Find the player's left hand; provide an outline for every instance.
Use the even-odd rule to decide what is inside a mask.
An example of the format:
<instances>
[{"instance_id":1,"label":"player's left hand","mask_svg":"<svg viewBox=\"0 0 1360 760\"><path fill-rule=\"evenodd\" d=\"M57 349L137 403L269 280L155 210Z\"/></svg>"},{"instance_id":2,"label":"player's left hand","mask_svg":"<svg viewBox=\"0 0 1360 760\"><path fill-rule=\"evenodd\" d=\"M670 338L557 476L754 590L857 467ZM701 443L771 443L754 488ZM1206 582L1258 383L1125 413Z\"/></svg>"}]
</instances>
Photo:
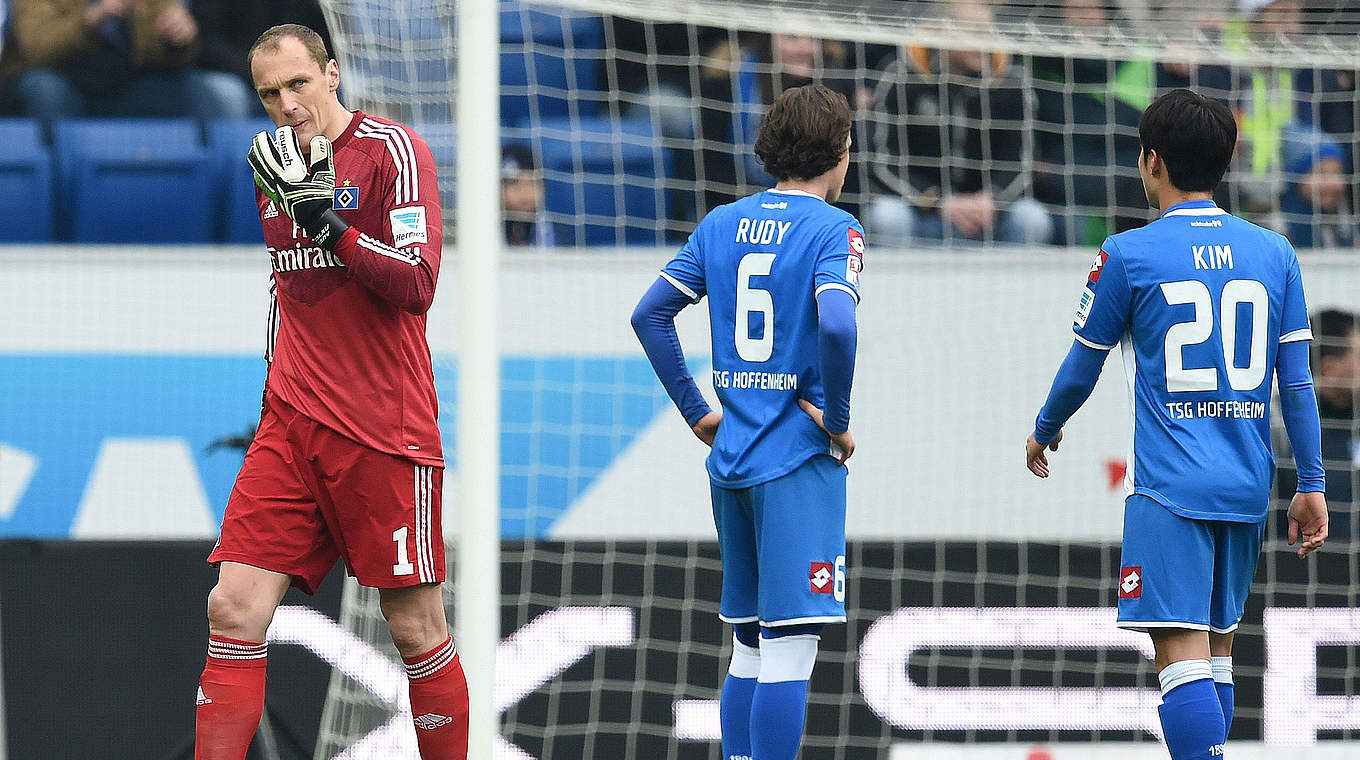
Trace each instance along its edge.
<instances>
[{"instance_id":1,"label":"player's left hand","mask_svg":"<svg viewBox=\"0 0 1360 760\"><path fill-rule=\"evenodd\" d=\"M291 126L283 125L274 132L260 132L255 137L247 159L254 172L256 185L318 245L330 249L347 226L331 208L334 200L335 172L332 144L323 134L313 137L310 144L310 165L303 157L295 130Z\"/></svg>"},{"instance_id":2,"label":"player's left hand","mask_svg":"<svg viewBox=\"0 0 1360 760\"><path fill-rule=\"evenodd\" d=\"M829 432L824 423L824 412L806 399L799 398L798 402L801 409L810 416L819 427L830 437L834 452L839 464L843 465L854 452L856 445L854 439L849 430L839 434Z\"/></svg>"},{"instance_id":3,"label":"player's left hand","mask_svg":"<svg viewBox=\"0 0 1360 760\"><path fill-rule=\"evenodd\" d=\"M1056 452L1063 437L1061 429L1055 438L1046 446L1037 442L1032 432L1028 437L1025 445L1026 451L1026 465L1031 472L1041 478L1046 478L1050 475L1045 449Z\"/></svg>"},{"instance_id":4,"label":"player's left hand","mask_svg":"<svg viewBox=\"0 0 1360 760\"><path fill-rule=\"evenodd\" d=\"M1302 558L1322 545L1327 537L1329 519L1324 494L1320 492L1299 492L1292 498L1288 511L1288 544L1292 546L1298 539L1303 538L1298 551L1298 556Z\"/></svg>"},{"instance_id":5,"label":"player's left hand","mask_svg":"<svg viewBox=\"0 0 1360 760\"><path fill-rule=\"evenodd\" d=\"M718 428L722 418L722 411L710 411L702 417L692 427L692 431L702 442L711 447L715 439Z\"/></svg>"}]
</instances>

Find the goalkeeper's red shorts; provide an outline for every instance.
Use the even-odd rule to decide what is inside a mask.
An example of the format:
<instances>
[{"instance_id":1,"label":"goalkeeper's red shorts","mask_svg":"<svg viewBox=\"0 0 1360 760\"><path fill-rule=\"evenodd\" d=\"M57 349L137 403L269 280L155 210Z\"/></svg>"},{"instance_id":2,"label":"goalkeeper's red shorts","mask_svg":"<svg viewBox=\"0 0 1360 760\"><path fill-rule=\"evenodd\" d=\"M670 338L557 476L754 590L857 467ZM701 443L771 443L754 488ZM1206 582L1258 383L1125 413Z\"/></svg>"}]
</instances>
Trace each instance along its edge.
<instances>
[{"instance_id":1,"label":"goalkeeper's red shorts","mask_svg":"<svg viewBox=\"0 0 1360 760\"><path fill-rule=\"evenodd\" d=\"M237 562L292 576L292 584L312 594L340 557L348 572L366 587L397 588L444 581L445 570L441 515L442 470L365 447L308 418L269 393L258 429L228 501L219 541L208 558L208 563Z\"/></svg>"}]
</instances>

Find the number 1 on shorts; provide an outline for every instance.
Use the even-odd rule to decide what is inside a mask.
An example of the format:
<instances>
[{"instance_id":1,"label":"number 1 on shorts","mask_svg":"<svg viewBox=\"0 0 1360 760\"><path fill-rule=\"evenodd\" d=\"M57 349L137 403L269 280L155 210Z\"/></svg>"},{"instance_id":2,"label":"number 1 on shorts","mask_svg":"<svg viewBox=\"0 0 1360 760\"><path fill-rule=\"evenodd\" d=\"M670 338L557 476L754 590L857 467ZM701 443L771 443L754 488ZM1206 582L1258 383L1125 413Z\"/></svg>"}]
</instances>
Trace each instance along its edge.
<instances>
[{"instance_id":1,"label":"number 1 on shorts","mask_svg":"<svg viewBox=\"0 0 1360 760\"><path fill-rule=\"evenodd\" d=\"M415 566L409 561L409 554L407 545L408 527L404 526L393 532L392 537L397 547L397 563L393 565L393 576L402 576L412 574Z\"/></svg>"}]
</instances>

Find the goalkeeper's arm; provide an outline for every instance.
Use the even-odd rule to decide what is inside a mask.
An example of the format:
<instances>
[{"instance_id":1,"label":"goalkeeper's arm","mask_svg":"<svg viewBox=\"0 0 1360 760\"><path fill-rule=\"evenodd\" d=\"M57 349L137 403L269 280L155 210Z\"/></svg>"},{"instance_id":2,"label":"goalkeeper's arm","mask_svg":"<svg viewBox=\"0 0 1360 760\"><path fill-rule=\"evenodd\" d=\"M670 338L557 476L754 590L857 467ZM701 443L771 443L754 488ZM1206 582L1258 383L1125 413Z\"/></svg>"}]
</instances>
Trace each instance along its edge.
<instances>
[{"instance_id":1,"label":"goalkeeper's arm","mask_svg":"<svg viewBox=\"0 0 1360 760\"><path fill-rule=\"evenodd\" d=\"M305 175L298 177L303 162L294 130L285 126L272 135L264 131L258 135L248 157L258 186L321 247L334 253L359 281L391 305L417 315L427 312L433 300L442 240L442 226L433 161L426 146L419 142L418 173L422 203L412 207L420 210L421 228L414 244L398 248L351 228L332 208L334 193L334 161L330 141L321 135L311 141L311 164Z\"/></svg>"}]
</instances>

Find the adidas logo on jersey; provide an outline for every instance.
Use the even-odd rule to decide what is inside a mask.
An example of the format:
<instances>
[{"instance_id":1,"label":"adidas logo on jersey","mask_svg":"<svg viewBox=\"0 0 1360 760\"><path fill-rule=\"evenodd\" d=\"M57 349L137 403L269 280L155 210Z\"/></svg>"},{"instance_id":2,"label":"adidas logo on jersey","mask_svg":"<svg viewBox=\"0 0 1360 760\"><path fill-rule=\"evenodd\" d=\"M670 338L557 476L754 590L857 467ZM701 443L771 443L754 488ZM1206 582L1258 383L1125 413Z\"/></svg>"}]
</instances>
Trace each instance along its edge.
<instances>
[{"instance_id":1,"label":"adidas logo on jersey","mask_svg":"<svg viewBox=\"0 0 1360 760\"><path fill-rule=\"evenodd\" d=\"M200 706L214 703L211 699L206 697L200 685L197 691L196 704Z\"/></svg>"},{"instance_id":2,"label":"adidas logo on jersey","mask_svg":"<svg viewBox=\"0 0 1360 760\"><path fill-rule=\"evenodd\" d=\"M280 214L273 200L270 200L265 210L262 219L268 219L275 218Z\"/></svg>"},{"instance_id":3,"label":"adidas logo on jersey","mask_svg":"<svg viewBox=\"0 0 1360 760\"><path fill-rule=\"evenodd\" d=\"M423 714L414 718L414 723L417 728L427 730L433 730L445 725L453 721L450 717L431 712Z\"/></svg>"}]
</instances>

